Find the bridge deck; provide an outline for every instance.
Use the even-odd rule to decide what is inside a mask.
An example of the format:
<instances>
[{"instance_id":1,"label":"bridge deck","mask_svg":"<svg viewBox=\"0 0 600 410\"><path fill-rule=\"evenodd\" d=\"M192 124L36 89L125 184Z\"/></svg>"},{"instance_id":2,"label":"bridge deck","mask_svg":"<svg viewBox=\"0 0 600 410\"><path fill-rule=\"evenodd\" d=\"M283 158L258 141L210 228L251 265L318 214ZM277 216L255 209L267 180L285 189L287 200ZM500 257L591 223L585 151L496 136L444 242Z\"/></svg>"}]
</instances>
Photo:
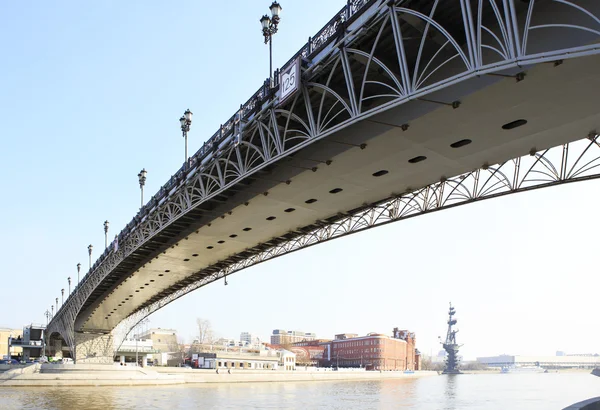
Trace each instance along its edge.
<instances>
[{"instance_id":1,"label":"bridge deck","mask_svg":"<svg viewBox=\"0 0 600 410\"><path fill-rule=\"evenodd\" d=\"M50 333L59 331L71 346L75 345L73 331L107 332L145 308L170 302L180 291L212 274L315 228L343 220L345 214L420 187L534 151L580 139L600 128L600 108L595 92L600 82L600 2L592 0L565 1L410 0L391 2L380 0L353 0L294 56L302 58L302 85L293 97L280 104L281 91L262 86L152 199L119 236L120 249L108 249L49 324ZM528 121L518 128L502 127L518 120ZM523 82L514 78L521 70L527 72ZM282 70L293 66L293 58Z\"/></svg>"},{"instance_id":2,"label":"bridge deck","mask_svg":"<svg viewBox=\"0 0 600 410\"><path fill-rule=\"evenodd\" d=\"M477 79L460 85L463 93L485 86L463 98L459 109L417 101L364 121L296 154L295 158L332 159L331 165L320 164L317 171L295 169L285 165L275 166L269 174L264 175L267 181L254 180L252 185L232 194L230 199L213 210L213 217L197 218L175 239L176 243L136 269L135 273L104 297L81 329L88 330L109 329L136 310L191 282L199 279L198 272L223 260L293 231L390 196L475 169L486 163L493 164L527 153L533 148L542 149L582 138L592 130L600 128L600 103L595 97L595 91L600 85L600 56L568 61L556 67L551 64L539 65L528 71L525 81L517 82L512 78L491 82L489 78ZM511 130L503 130L502 125L519 119L527 119L527 125ZM472 143L461 148L452 148L450 144L466 138L471 139ZM345 141L368 144L365 149L330 142ZM427 156L426 160L412 165L409 160L418 156ZM410 121L410 128L403 132L399 125ZM379 177L372 176L383 169L389 172ZM267 180L287 181L289 177L292 183L273 183ZM307 161L297 160L289 163L307 165ZM460 90L449 90L455 96ZM318 201L308 204L312 198ZM334 194L335 189L343 190Z\"/></svg>"}]
</instances>

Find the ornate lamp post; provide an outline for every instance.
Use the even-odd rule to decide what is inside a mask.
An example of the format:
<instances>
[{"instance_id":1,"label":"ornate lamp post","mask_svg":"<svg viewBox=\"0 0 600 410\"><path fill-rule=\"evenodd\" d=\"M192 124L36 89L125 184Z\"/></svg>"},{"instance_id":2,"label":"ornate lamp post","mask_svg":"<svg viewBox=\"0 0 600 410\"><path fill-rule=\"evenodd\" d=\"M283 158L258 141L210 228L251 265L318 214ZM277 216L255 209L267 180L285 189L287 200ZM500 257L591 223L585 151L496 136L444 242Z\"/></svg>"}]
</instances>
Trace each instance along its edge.
<instances>
[{"instance_id":1,"label":"ornate lamp post","mask_svg":"<svg viewBox=\"0 0 600 410\"><path fill-rule=\"evenodd\" d=\"M91 271L92 263L92 254L93 246L91 244L88 246L89 262L89 268Z\"/></svg>"},{"instance_id":2,"label":"ornate lamp post","mask_svg":"<svg viewBox=\"0 0 600 410\"><path fill-rule=\"evenodd\" d=\"M270 63L269 68L269 72L270 86L273 87L273 80L272 75L273 71L272 66L272 37L278 30L278 25L280 20L279 16L282 10L282 8L278 2L274 1L270 7L271 15L271 19L268 15L264 15L260 20L262 27L262 31L264 38L265 44L269 43L269 59Z\"/></svg>"},{"instance_id":3,"label":"ornate lamp post","mask_svg":"<svg viewBox=\"0 0 600 410\"><path fill-rule=\"evenodd\" d=\"M107 247L107 237L109 226L109 221L107 220L105 220L103 226L104 226L105 240L105 250Z\"/></svg>"},{"instance_id":4,"label":"ornate lamp post","mask_svg":"<svg viewBox=\"0 0 600 410\"><path fill-rule=\"evenodd\" d=\"M69 275L68 280L68 287L69 291L68 293L70 296L71 292L71 278Z\"/></svg>"},{"instance_id":5,"label":"ornate lamp post","mask_svg":"<svg viewBox=\"0 0 600 410\"><path fill-rule=\"evenodd\" d=\"M143 191L146 180L146 176L147 172L145 169L142 169L138 175L140 188L141 190L141 204L140 208L142 208L144 203L143 196Z\"/></svg>"},{"instance_id":6,"label":"ornate lamp post","mask_svg":"<svg viewBox=\"0 0 600 410\"><path fill-rule=\"evenodd\" d=\"M56 304L56 311L58 314L58 296L55 300Z\"/></svg>"},{"instance_id":7,"label":"ornate lamp post","mask_svg":"<svg viewBox=\"0 0 600 410\"><path fill-rule=\"evenodd\" d=\"M54 305L52 305L51 308L51 315L53 319L54 313Z\"/></svg>"},{"instance_id":8,"label":"ornate lamp post","mask_svg":"<svg viewBox=\"0 0 600 410\"><path fill-rule=\"evenodd\" d=\"M64 289L65 288L61 289L61 308L64 304Z\"/></svg>"},{"instance_id":9,"label":"ornate lamp post","mask_svg":"<svg viewBox=\"0 0 600 410\"><path fill-rule=\"evenodd\" d=\"M188 109L184 112L184 115L179 119L181 126L182 133L185 141L185 159L184 163L188 161L188 140L187 136L191 126L193 113Z\"/></svg>"},{"instance_id":10,"label":"ornate lamp post","mask_svg":"<svg viewBox=\"0 0 600 410\"><path fill-rule=\"evenodd\" d=\"M80 277L80 273L81 265L79 262L77 265L77 269L78 277L77 284L79 287Z\"/></svg>"}]
</instances>

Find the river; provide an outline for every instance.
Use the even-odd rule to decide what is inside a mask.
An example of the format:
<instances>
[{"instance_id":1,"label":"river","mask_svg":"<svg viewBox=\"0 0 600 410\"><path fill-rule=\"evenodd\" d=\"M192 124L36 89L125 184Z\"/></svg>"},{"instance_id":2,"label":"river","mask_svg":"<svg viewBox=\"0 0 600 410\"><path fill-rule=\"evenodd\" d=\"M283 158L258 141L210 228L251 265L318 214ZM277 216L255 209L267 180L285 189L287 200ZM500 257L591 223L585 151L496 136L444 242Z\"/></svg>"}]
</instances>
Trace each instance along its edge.
<instances>
[{"instance_id":1,"label":"river","mask_svg":"<svg viewBox=\"0 0 600 410\"><path fill-rule=\"evenodd\" d=\"M482 374L426 377L417 379L405 379L374 381L257 383L134 387L0 388L0 406L1 410L24 409L63 409L67 410L94 409L104 410L143 409L173 410L178 409L238 409L245 408L268 409L392 409L457 410L468 409L491 410L522 409L533 410L561 409L576 402L600 395L600 378L585 373L509 374Z\"/></svg>"}]
</instances>

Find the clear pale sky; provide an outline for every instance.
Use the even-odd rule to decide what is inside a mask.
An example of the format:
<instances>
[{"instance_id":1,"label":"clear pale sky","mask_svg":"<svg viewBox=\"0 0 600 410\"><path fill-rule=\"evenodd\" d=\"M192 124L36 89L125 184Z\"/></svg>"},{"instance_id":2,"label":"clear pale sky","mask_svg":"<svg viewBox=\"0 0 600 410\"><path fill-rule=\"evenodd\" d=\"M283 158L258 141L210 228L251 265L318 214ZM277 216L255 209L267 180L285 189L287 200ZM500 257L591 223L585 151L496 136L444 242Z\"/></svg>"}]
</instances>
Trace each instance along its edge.
<instances>
[{"instance_id":1,"label":"clear pale sky","mask_svg":"<svg viewBox=\"0 0 600 410\"><path fill-rule=\"evenodd\" d=\"M178 119L187 107L195 113L190 136L190 152L195 152L259 87L268 75L268 48L262 42L259 18L268 11L269 1L137 1L25 1L0 3L0 164L2 225L0 239L1 281L0 326L19 328L29 322L45 322L45 314L71 275L75 282L77 262L87 268L87 245L93 243L98 256L104 244L103 220L110 220L110 238L130 221L139 207L138 171L148 169L147 199L181 166L184 150ZM332 337L336 333L390 332L396 326L416 331L418 346L425 354L440 349L436 336L445 334L448 301L457 306L460 334L464 357L500 354L554 354L557 349L573 353L599 352L597 231L600 225L595 213L600 183L591 181L496 199L415 218L307 249L233 274L226 288L221 280L175 302L150 317L150 327L175 328L184 339L193 339L196 317L208 318L219 336L238 337L241 331L257 332L265 341L275 327L316 332L319 337ZM282 65L344 5L345 1L285 0L279 34L274 37L274 66ZM291 283L298 292L294 298L276 296Z\"/></svg>"}]
</instances>

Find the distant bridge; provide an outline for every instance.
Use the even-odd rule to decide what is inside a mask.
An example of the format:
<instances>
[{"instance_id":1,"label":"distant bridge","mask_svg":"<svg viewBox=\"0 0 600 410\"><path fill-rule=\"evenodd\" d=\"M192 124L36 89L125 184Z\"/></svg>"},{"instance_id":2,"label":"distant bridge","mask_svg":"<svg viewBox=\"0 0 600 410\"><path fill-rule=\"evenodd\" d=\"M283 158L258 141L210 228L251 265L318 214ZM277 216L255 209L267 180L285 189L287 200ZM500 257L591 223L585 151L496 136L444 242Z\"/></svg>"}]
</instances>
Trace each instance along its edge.
<instances>
[{"instance_id":1,"label":"distant bridge","mask_svg":"<svg viewBox=\"0 0 600 410\"><path fill-rule=\"evenodd\" d=\"M109 362L129 330L141 319L183 295L251 265L328 240L398 220L501 195L599 177L600 149L597 132L600 128L600 2L592 0L352 0L280 70L272 89L268 80L151 199L118 236L118 243L104 252L48 325L50 347L58 353L65 344L78 362Z\"/></svg>"}]
</instances>

